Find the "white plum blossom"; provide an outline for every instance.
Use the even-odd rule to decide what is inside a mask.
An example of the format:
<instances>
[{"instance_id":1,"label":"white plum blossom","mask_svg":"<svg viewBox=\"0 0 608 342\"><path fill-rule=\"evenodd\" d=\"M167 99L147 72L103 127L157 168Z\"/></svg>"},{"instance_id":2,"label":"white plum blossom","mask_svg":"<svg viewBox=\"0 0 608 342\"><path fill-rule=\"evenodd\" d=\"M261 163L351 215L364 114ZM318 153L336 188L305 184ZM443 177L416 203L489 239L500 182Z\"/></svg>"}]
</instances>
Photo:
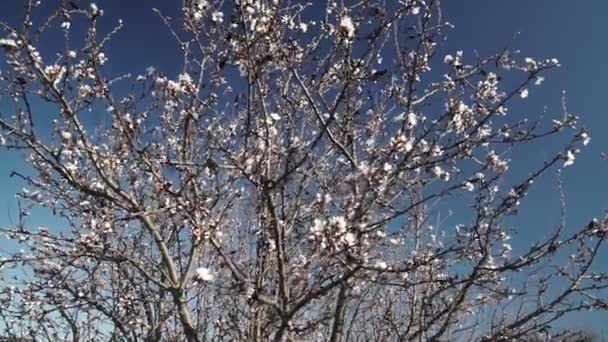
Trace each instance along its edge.
<instances>
[{"instance_id":1,"label":"white plum blossom","mask_svg":"<svg viewBox=\"0 0 608 342\"><path fill-rule=\"evenodd\" d=\"M73 162L65 162L64 165L65 169L71 173L75 173L78 169L78 167L77 163Z\"/></svg>"},{"instance_id":2,"label":"white plum blossom","mask_svg":"<svg viewBox=\"0 0 608 342\"><path fill-rule=\"evenodd\" d=\"M406 123L408 128L410 129L414 128L417 124L418 120L418 118L416 114L412 112L410 112L406 117Z\"/></svg>"},{"instance_id":3,"label":"white plum blossom","mask_svg":"<svg viewBox=\"0 0 608 342\"><path fill-rule=\"evenodd\" d=\"M493 151L491 151L488 155L486 159L486 164L490 170L491 170L497 173L502 173L508 170L508 165L507 161L503 160Z\"/></svg>"},{"instance_id":4,"label":"white plum blossom","mask_svg":"<svg viewBox=\"0 0 608 342\"><path fill-rule=\"evenodd\" d=\"M192 16L193 20L196 22L200 22L200 21L203 17L203 12L200 10L194 10Z\"/></svg>"},{"instance_id":5,"label":"white plum blossom","mask_svg":"<svg viewBox=\"0 0 608 342\"><path fill-rule=\"evenodd\" d=\"M439 157L443 155L444 154L444 150L443 150L442 146L436 145L434 145L431 150L431 155L434 157Z\"/></svg>"},{"instance_id":6,"label":"white plum blossom","mask_svg":"<svg viewBox=\"0 0 608 342\"><path fill-rule=\"evenodd\" d=\"M443 61L444 63L455 67L459 67L462 66L463 51L460 50L456 52L455 56L451 54L449 54L445 55Z\"/></svg>"},{"instance_id":7,"label":"white plum blossom","mask_svg":"<svg viewBox=\"0 0 608 342\"><path fill-rule=\"evenodd\" d=\"M219 24L223 23L224 19L224 13L219 11L214 11L216 12L213 12L211 17L212 21Z\"/></svg>"},{"instance_id":8,"label":"white plum blossom","mask_svg":"<svg viewBox=\"0 0 608 342\"><path fill-rule=\"evenodd\" d=\"M453 115L451 119L450 125L450 129L460 133L464 132L472 120L473 112L470 106L466 105L463 101L459 101L455 104L451 104L450 107L453 111Z\"/></svg>"},{"instance_id":9,"label":"white plum blossom","mask_svg":"<svg viewBox=\"0 0 608 342\"><path fill-rule=\"evenodd\" d=\"M373 263L373 267L376 268L383 270L389 269L387 263L383 260L377 260Z\"/></svg>"},{"instance_id":10,"label":"white plum blossom","mask_svg":"<svg viewBox=\"0 0 608 342\"><path fill-rule=\"evenodd\" d=\"M78 92L78 96L82 98L89 96L92 94L93 90L91 86L87 84L81 84L79 87Z\"/></svg>"},{"instance_id":11,"label":"white plum blossom","mask_svg":"<svg viewBox=\"0 0 608 342\"><path fill-rule=\"evenodd\" d=\"M397 148L401 150L406 152L410 152L413 148L413 146L414 142L412 138L407 138L409 137L405 134L399 134L399 135L393 138L393 142Z\"/></svg>"},{"instance_id":12,"label":"white plum blossom","mask_svg":"<svg viewBox=\"0 0 608 342\"><path fill-rule=\"evenodd\" d=\"M270 116L272 120L277 121L281 120L281 116L277 113L276 112L272 112L268 115Z\"/></svg>"},{"instance_id":13,"label":"white plum blossom","mask_svg":"<svg viewBox=\"0 0 608 342\"><path fill-rule=\"evenodd\" d=\"M52 81L54 86L57 86L58 84L62 79L65 74L66 70L65 66L55 65L49 65L44 68L44 72L48 78Z\"/></svg>"},{"instance_id":14,"label":"white plum blossom","mask_svg":"<svg viewBox=\"0 0 608 342\"><path fill-rule=\"evenodd\" d=\"M335 216L331 218L330 217L329 223L334 226L341 232L346 230L347 226L347 222L344 216L338 215L340 216Z\"/></svg>"},{"instance_id":15,"label":"white plum blossom","mask_svg":"<svg viewBox=\"0 0 608 342\"><path fill-rule=\"evenodd\" d=\"M573 165L575 160L575 155L573 151L574 150L569 149L566 153L565 157L564 158L564 162L563 166L566 167Z\"/></svg>"},{"instance_id":16,"label":"white plum blossom","mask_svg":"<svg viewBox=\"0 0 608 342\"><path fill-rule=\"evenodd\" d=\"M542 76L538 76L540 77L537 77L534 83L536 86L540 86L544 81L546 79Z\"/></svg>"},{"instance_id":17,"label":"white plum blossom","mask_svg":"<svg viewBox=\"0 0 608 342\"><path fill-rule=\"evenodd\" d=\"M177 93L181 92L183 89L182 84L179 82L172 80L166 80L167 90Z\"/></svg>"},{"instance_id":18,"label":"white plum blossom","mask_svg":"<svg viewBox=\"0 0 608 342\"><path fill-rule=\"evenodd\" d=\"M4 39L0 39L0 46L6 49L15 49L19 48L19 46L15 40L10 38L2 38Z\"/></svg>"},{"instance_id":19,"label":"white plum blossom","mask_svg":"<svg viewBox=\"0 0 608 342\"><path fill-rule=\"evenodd\" d=\"M437 177L444 181L448 182L450 178L450 174L442 169L440 166L436 165L435 166L431 168L431 172Z\"/></svg>"},{"instance_id":20,"label":"white plum blossom","mask_svg":"<svg viewBox=\"0 0 608 342\"><path fill-rule=\"evenodd\" d=\"M72 134L68 131L62 131L61 133L61 137L63 141L70 141L72 138Z\"/></svg>"},{"instance_id":21,"label":"white plum blossom","mask_svg":"<svg viewBox=\"0 0 608 342\"><path fill-rule=\"evenodd\" d=\"M346 232L348 233L344 234L343 239L344 244L349 247L355 246L357 241L356 236L355 234L351 232Z\"/></svg>"},{"instance_id":22,"label":"white plum blossom","mask_svg":"<svg viewBox=\"0 0 608 342\"><path fill-rule=\"evenodd\" d=\"M92 17L101 16L103 15L103 10L99 9L99 8L96 3L91 3L89 6L90 12Z\"/></svg>"},{"instance_id":23,"label":"white plum blossom","mask_svg":"<svg viewBox=\"0 0 608 342\"><path fill-rule=\"evenodd\" d=\"M182 73L178 75L178 80L180 83L187 84L187 85L192 84L192 79L188 73Z\"/></svg>"},{"instance_id":24,"label":"white plum blossom","mask_svg":"<svg viewBox=\"0 0 608 342\"><path fill-rule=\"evenodd\" d=\"M538 64L534 59L530 57L526 57L525 60L525 66L527 71L532 72L537 70L538 68Z\"/></svg>"},{"instance_id":25,"label":"white plum blossom","mask_svg":"<svg viewBox=\"0 0 608 342\"><path fill-rule=\"evenodd\" d=\"M443 60L445 64L452 64L455 60L455 59L451 54L447 54L444 58L444 60Z\"/></svg>"},{"instance_id":26,"label":"white plum blossom","mask_svg":"<svg viewBox=\"0 0 608 342\"><path fill-rule=\"evenodd\" d=\"M354 37L356 28L351 17L347 15L343 15L340 19L339 26L340 30L346 34L346 37L350 39Z\"/></svg>"},{"instance_id":27,"label":"white plum blossom","mask_svg":"<svg viewBox=\"0 0 608 342\"><path fill-rule=\"evenodd\" d=\"M214 280L215 278L215 274L209 268L205 267L199 267L196 271L196 276L199 281L206 282L210 282Z\"/></svg>"},{"instance_id":28,"label":"white plum blossom","mask_svg":"<svg viewBox=\"0 0 608 342\"><path fill-rule=\"evenodd\" d=\"M105 64L108 59L105 54L106 53L101 52L97 54L96 58L100 65L101 65Z\"/></svg>"},{"instance_id":29,"label":"white plum blossom","mask_svg":"<svg viewBox=\"0 0 608 342\"><path fill-rule=\"evenodd\" d=\"M500 99L502 94L498 90L499 79L496 73L491 72L486 76L485 80L478 82L477 97L481 99L492 102L496 102Z\"/></svg>"},{"instance_id":30,"label":"white plum blossom","mask_svg":"<svg viewBox=\"0 0 608 342\"><path fill-rule=\"evenodd\" d=\"M586 146L590 143L591 137L586 132L582 132L580 135L580 137L582 140L583 145Z\"/></svg>"},{"instance_id":31,"label":"white plum blossom","mask_svg":"<svg viewBox=\"0 0 608 342\"><path fill-rule=\"evenodd\" d=\"M207 8L208 4L209 5L207 0L195 0L194 2L193 0L193 5L197 10L201 11Z\"/></svg>"},{"instance_id":32,"label":"white plum blossom","mask_svg":"<svg viewBox=\"0 0 608 342\"><path fill-rule=\"evenodd\" d=\"M403 147L405 152L410 152L413 148L413 143L414 143L412 139L408 139L404 144Z\"/></svg>"},{"instance_id":33,"label":"white plum blossom","mask_svg":"<svg viewBox=\"0 0 608 342\"><path fill-rule=\"evenodd\" d=\"M323 232L325 228L325 224L324 220L319 219L315 219L311 228L310 229L312 235L319 235Z\"/></svg>"}]
</instances>

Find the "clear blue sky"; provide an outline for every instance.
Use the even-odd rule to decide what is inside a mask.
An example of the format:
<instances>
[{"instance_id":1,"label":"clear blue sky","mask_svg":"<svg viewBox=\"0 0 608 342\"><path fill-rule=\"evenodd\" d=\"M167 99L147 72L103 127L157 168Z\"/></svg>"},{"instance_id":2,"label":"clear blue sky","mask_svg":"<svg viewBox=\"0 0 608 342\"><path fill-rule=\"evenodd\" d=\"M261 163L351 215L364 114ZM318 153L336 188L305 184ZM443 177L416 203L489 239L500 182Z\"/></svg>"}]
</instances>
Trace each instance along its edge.
<instances>
[{"instance_id":1,"label":"clear blue sky","mask_svg":"<svg viewBox=\"0 0 608 342\"><path fill-rule=\"evenodd\" d=\"M608 116L605 101L608 97L608 65L606 58L608 51L608 1L524 0L465 0L461 1L444 1L444 16L457 27L449 34L448 48L459 49L469 52L477 49L482 55L491 53L502 46L516 33L520 33L513 46L521 51L522 55L543 58L558 57L563 67L549 73L542 87L533 87L528 98L519 115L535 115L546 106L550 113L561 114L560 96L564 89L567 94L568 110L581 117L580 124L586 127L592 137L591 144L579 154L573 167L564 169L563 178L567 204L567 220L571 229L587 223L590 217L599 216L608 206L608 160L603 160L599 153L608 151ZM554 179L548 179L537 186L523 204L517 226L519 242L528 243L544 233L557 222L558 197ZM572 315L559 323L564 327L588 329L606 335L607 331L608 313L585 313ZM530 150L513 157L521 158L522 164L538 162L554 149L550 146L535 146ZM608 270L607 253L603 253L604 259L600 261L602 270Z\"/></svg>"},{"instance_id":2,"label":"clear blue sky","mask_svg":"<svg viewBox=\"0 0 608 342\"><path fill-rule=\"evenodd\" d=\"M608 152L608 119L605 102L608 98L608 19L608 1L533 0L443 0L444 17L456 26L449 34L448 42L444 48L445 53L463 50L470 56L475 49L483 55L495 52L506 44L516 32L520 34L512 46L522 51L522 55L543 58L557 57L563 66L549 74L542 87L533 87L525 105L515 107L521 116L538 114L546 105L550 113L561 114L561 91L566 90L569 110L580 116L582 125L586 126L592 138L591 144L577 158L575 165L564 170L564 184L568 205L568 224L574 227L584 224L592 217L601 215L603 209L608 208L607 180L608 162L600 157L600 152ZM125 30L109 45L108 54L110 58L108 71L113 74L141 71L151 64L168 74L175 74L179 68L179 53L171 36L151 8L156 7L166 14L178 17L181 0L99 0L97 5L105 10L104 23L113 24L120 18L124 20ZM518 227L520 241L529 241L553 226L558 212L555 183L549 179L538 187L524 204ZM11 170L24 168L19 154L0 151L0 226L10 224L10 217L16 214L14 195L23 185L16 179L8 177ZM564 326L579 327L599 327L608 320L608 313L579 315L563 321ZM23 0L1 0L0 5L0 18L14 22L20 17ZM531 148L515 156L523 164L537 162L556 149L550 145ZM33 215L30 222L34 225L47 224L53 220L45 214ZM74 2L87 6L88 2L76 0ZM608 270L608 261L604 261L603 268ZM49 46L60 42L46 41Z\"/></svg>"}]
</instances>

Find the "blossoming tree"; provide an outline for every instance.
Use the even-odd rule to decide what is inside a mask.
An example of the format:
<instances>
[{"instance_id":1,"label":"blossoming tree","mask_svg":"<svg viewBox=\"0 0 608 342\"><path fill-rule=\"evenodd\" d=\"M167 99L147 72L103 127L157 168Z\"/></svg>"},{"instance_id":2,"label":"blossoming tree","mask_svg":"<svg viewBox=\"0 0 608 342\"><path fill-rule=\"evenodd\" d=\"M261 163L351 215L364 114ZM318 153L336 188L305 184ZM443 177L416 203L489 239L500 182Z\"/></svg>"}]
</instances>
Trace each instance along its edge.
<instances>
[{"instance_id":1,"label":"blossoming tree","mask_svg":"<svg viewBox=\"0 0 608 342\"><path fill-rule=\"evenodd\" d=\"M97 25L105 19L103 9L93 4L85 8L64 0L45 20L39 20L40 1L28 0L24 20L17 28L3 22L1 92L12 101L11 110L0 113L0 140L5 148L22 151L32 172L12 174L26 184L19 196L19 222L2 230L22 251L3 256L0 313L6 334L43 340L187 341L299 341L514 340L535 336L565 314L582 310L605 309L608 276L592 267L607 232L607 218L595 219L577 230L548 226L536 240L512 249L509 238L518 227L508 223L538 178L569 166L590 138L566 109L557 119L519 118L508 111L510 104L528 96L528 88L540 85L547 70L560 66L556 59L540 60L518 55L508 47L489 57L441 49L450 24L442 18L438 0L367 1L193 0L183 4L183 21L174 21L157 11L159 19L176 38L182 63L179 76L143 66L138 75L111 75L105 68L113 59L104 47L123 27L104 33ZM518 146L536 143L558 134L568 141L552 156L529 167L523 179L510 174ZM62 227L30 227L26 217L31 208L46 208L65 223ZM37 45L55 31L64 33L55 56L42 56ZM100 113L101 121L90 120L92 113ZM78 35L75 26L88 28Z\"/></svg>"}]
</instances>

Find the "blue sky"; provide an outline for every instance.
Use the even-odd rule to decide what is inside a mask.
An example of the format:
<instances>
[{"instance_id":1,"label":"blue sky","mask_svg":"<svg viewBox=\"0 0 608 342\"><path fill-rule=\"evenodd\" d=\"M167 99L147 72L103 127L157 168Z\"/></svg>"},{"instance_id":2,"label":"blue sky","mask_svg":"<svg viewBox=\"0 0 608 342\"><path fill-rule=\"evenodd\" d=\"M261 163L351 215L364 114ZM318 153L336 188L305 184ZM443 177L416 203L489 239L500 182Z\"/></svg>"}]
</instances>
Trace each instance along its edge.
<instances>
[{"instance_id":1,"label":"blue sky","mask_svg":"<svg viewBox=\"0 0 608 342\"><path fill-rule=\"evenodd\" d=\"M608 206L607 184L608 160L603 160L599 153L608 151L608 117L605 103L608 93L608 65L606 61L608 25L606 18L608 11L608 1L526 0L497 1L493 0L465 0L461 1L443 1L444 16L457 27L449 33L446 49L463 50L466 54L476 50L485 55L496 51L512 38L514 34L519 33L512 46L520 50L522 55L543 58L558 57L563 67L550 72L542 86L530 88L530 96L523 105L516 107L522 111L516 115L535 115L547 107L549 113L561 114L561 92L566 90L568 110L580 117L580 124L586 127L592 137L592 143L578 155L574 166L563 170L563 181L567 204L567 220L570 228L575 228L586 223L591 217L600 215ZM526 243L537 238L557 223L558 196L554 179L547 179L534 190L523 204L516 228L519 236L515 240ZM608 318L608 313L585 313L570 316L559 322L562 327L587 329L606 336L608 329L603 328ZM536 145L516 156L522 164L538 162L556 146ZM608 267L608 261L600 260L600 268L605 271Z\"/></svg>"},{"instance_id":2,"label":"blue sky","mask_svg":"<svg viewBox=\"0 0 608 342\"><path fill-rule=\"evenodd\" d=\"M525 102L515 107L518 116L534 116L546 108L557 117L561 114L561 92L566 91L569 111L579 116L581 125L587 127L592 139L591 144L578 155L575 165L564 170L563 179L567 202L568 224L572 227L583 225L593 216L599 216L608 205L607 183L608 161L601 158L600 152L608 152L608 135L604 133L608 123L605 102L608 98L607 36L608 32L608 1L536 0L443 0L443 15L456 27L448 33L448 41L443 49L446 54L462 49L469 57L475 50L484 55L499 51L516 33L520 33L512 46L522 51L522 57L558 58L563 67L549 73L543 86L531 88L530 96ZM99 0L97 5L105 10L106 29L122 18L126 27L109 46L108 53L110 58L107 70L112 74L143 71L150 64L169 74L176 74L179 68L179 54L169 32L151 8L156 7L166 14L177 18L181 1L155 0ZM518 239L529 241L554 225L558 211L555 183L551 178L538 186L525 203L517 221ZM19 154L2 150L0 154L0 226L11 224L10 216L16 217L14 193L24 186L16 178L9 178L10 171L24 169ZM563 321L564 326L577 327L596 327L608 320L608 313L597 313L571 317ZM539 162L556 149L553 145L535 145L514 157L523 164ZM0 18L14 23L20 16L23 0L1 0L0 5ZM37 225L54 221L45 213L31 216L30 224ZM43 51L57 42L44 41ZM601 266L608 270L608 260ZM8 108L1 104L2 111Z\"/></svg>"}]
</instances>

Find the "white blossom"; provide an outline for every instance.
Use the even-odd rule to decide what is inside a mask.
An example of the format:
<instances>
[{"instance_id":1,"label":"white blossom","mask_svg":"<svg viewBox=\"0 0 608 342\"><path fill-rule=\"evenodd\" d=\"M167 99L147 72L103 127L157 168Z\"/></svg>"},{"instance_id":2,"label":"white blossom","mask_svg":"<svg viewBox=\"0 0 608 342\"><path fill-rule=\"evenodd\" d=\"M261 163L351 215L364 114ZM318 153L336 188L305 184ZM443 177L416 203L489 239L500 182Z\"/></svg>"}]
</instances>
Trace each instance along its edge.
<instances>
[{"instance_id":1,"label":"white blossom","mask_svg":"<svg viewBox=\"0 0 608 342\"><path fill-rule=\"evenodd\" d=\"M204 10L208 5L208 1L206 0L197 0L193 1L194 8L200 11Z\"/></svg>"},{"instance_id":2,"label":"white blossom","mask_svg":"<svg viewBox=\"0 0 608 342\"><path fill-rule=\"evenodd\" d=\"M415 113L411 112L407 115L406 119L406 123L408 128L412 129L413 128L417 125L418 119L417 115Z\"/></svg>"},{"instance_id":3,"label":"white blossom","mask_svg":"<svg viewBox=\"0 0 608 342\"><path fill-rule=\"evenodd\" d=\"M405 142L404 147L404 151L406 152L410 152L413 148L413 140L411 139L409 139Z\"/></svg>"},{"instance_id":4,"label":"white blossom","mask_svg":"<svg viewBox=\"0 0 608 342\"><path fill-rule=\"evenodd\" d=\"M532 58L531 57L527 57L526 56L525 61L526 70L530 72L536 71L538 69L538 65L536 61Z\"/></svg>"},{"instance_id":5,"label":"white blossom","mask_svg":"<svg viewBox=\"0 0 608 342\"><path fill-rule=\"evenodd\" d=\"M196 273L197 279L203 282L209 282L215 279L215 275L209 268L203 267L199 267L196 271Z\"/></svg>"},{"instance_id":6,"label":"white blossom","mask_svg":"<svg viewBox=\"0 0 608 342\"><path fill-rule=\"evenodd\" d=\"M178 75L178 80L180 83L187 84L192 84L192 79L189 74L185 73L182 73Z\"/></svg>"},{"instance_id":7,"label":"white blossom","mask_svg":"<svg viewBox=\"0 0 608 342\"><path fill-rule=\"evenodd\" d=\"M590 143L591 138L586 132L582 132L580 135L580 137L582 140L583 145L586 146Z\"/></svg>"},{"instance_id":8,"label":"white blossom","mask_svg":"<svg viewBox=\"0 0 608 342\"><path fill-rule=\"evenodd\" d=\"M329 219L330 225L331 225L335 226L338 230L338 231L342 232L346 230L347 226L347 222L344 216L338 215L340 216L335 216Z\"/></svg>"},{"instance_id":9,"label":"white blossom","mask_svg":"<svg viewBox=\"0 0 608 342\"><path fill-rule=\"evenodd\" d=\"M449 181L450 178L450 174L442 169L440 166L437 165L432 168L431 167L431 172L437 177L445 181Z\"/></svg>"},{"instance_id":10,"label":"white blossom","mask_svg":"<svg viewBox=\"0 0 608 342\"><path fill-rule=\"evenodd\" d=\"M105 54L106 53L101 52L97 54L97 60L101 66L102 65L105 64L108 59Z\"/></svg>"},{"instance_id":11,"label":"white blossom","mask_svg":"<svg viewBox=\"0 0 608 342\"><path fill-rule=\"evenodd\" d=\"M55 65L49 65L44 68L44 72L48 78L52 81L54 86L58 86L57 85L62 79L66 71L66 70L65 66Z\"/></svg>"},{"instance_id":12,"label":"white blossom","mask_svg":"<svg viewBox=\"0 0 608 342\"><path fill-rule=\"evenodd\" d=\"M568 150L564 159L565 160L563 166L566 167L574 164L575 159L575 155L573 151L572 150Z\"/></svg>"},{"instance_id":13,"label":"white blossom","mask_svg":"<svg viewBox=\"0 0 608 342\"><path fill-rule=\"evenodd\" d=\"M65 169L69 171L71 173L75 173L78 169L78 165L74 162L69 162L64 164Z\"/></svg>"},{"instance_id":14,"label":"white blossom","mask_svg":"<svg viewBox=\"0 0 608 342\"><path fill-rule=\"evenodd\" d=\"M341 17L339 24L339 28L345 33L348 38L353 38L355 34L355 27L352 18L347 15L345 15Z\"/></svg>"},{"instance_id":15,"label":"white blossom","mask_svg":"<svg viewBox=\"0 0 608 342\"><path fill-rule=\"evenodd\" d=\"M389 241L389 243L393 245L397 245L401 244L401 243L400 239L396 238L390 238Z\"/></svg>"},{"instance_id":16,"label":"white blossom","mask_svg":"<svg viewBox=\"0 0 608 342\"><path fill-rule=\"evenodd\" d=\"M173 80L169 80L166 82L167 88L167 90L178 93L182 91L182 85L178 82Z\"/></svg>"},{"instance_id":17,"label":"white blossom","mask_svg":"<svg viewBox=\"0 0 608 342\"><path fill-rule=\"evenodd\" d=\"M319 219L315 219L313 223L313 225L310 230L312 234L317 235L323 232L325 225L324 221Z\"/></svg>"},{"instance_id":18,"label":"white blossom","mask_svg":"<svg viewBox=\"0 0 608 342\"><path fill-rule=\"evenodd\" d=\"M540 77L537 77L534 83L535 85L539 86L544 82L545 78L542 76L538 76Z\"/></svg>"},{"instance_id":19,"label":"white blossom","mask_svg":"<svg viewBox=\"0 0 608 342\"><path fill-rule=\"evenodd\" d=\"M99 9L99 7L95 4L97 3L91 3L89 6L90 11L92 16L94 17L99 15L99 16L103 15L103 11Z\"/></svg>"},{"instance_id":20,"label":"white blossom","mask_svg":"<svg viewBox=\"0 0 608 342\"><path fill-rule=\"evenodd\" d=\"M373 267L378 268L382 270L386 270L388 267L387 263L385 261L381 260L376 260L373 265Z\"/></svg>"},{"instance_id":21,"label":"white blossom","mask_svg":"<svg viewBox=\"0 0 608 342\"><path fill-rule=\"evenodd\" d=\"M507 171L508 167L508 163L500 158L494 151L491 151L488 155L486 159L486 164L488 168L495 172L500 173Z\"/></svg>"},{"instance_id":22,"label":"white blossom","mask_svg":"<svg viewBox=\"0 0 608 342\"><path fill-rule=\"evenodd\" d=\"M348 233L344 234L343 240L345 245L351 247L356 245L356 236L355 234L351 232L346 232Z\"/></svg>"},{"instance_id":23,"label":"white blossom","mask_svg":"<svg viewBox=\"0 0 608 342\"><path fill-rule=\"evenodd\" d=\"M219 23L223 23L224 19L224 15L223 12L217 11L216 11L212 13L212 18L211 16L212 21L219 24Z\"/></svg>"},{"instance_id":24,"label":"white blossom","mask_svg":"<svg viewBox=\"0 0 608 342\"><path fill-rule=\"evenodd\" d=\"M16 49L19 47L17 43L14 39L0 39L0 46L4 47L3 48L11 50L12 49Z\"/></svg>"},{"instance_id":25,"label":"white blossom","mask_svg":"<svg viewBox=\"0 0 608 342\"><path fill-rule=\"evenodd\" d=\"M451 54L447 54L444 58L444 60L443 60L445 64L452 64L455 60L455 59Z\"/></svg>"},{"instance_id":26,"label":"white blossom","mask_svg":"<svg viewBox=\"0 0 608 342\"><path fill-rule=\"evenodd\" d=\"M271 118L275 121L279 121L281 118L281 117L278 113L274 112L272 112L269 114Z\"/></svg>"},{"instance_id":27,"label":"white blossom","mask_svg":"<svg viewBox=\"0 0 608 342\"><path fill-rule=\"evenodd\" d=\"M91 86L87 84L81 84L79 87L78 92L78 96L82 98L89 96L92 94L93 90Z\"/></svg>"},{"instance_id":28,"label":"white blossom","mask_svg":"<svg viewBox=\"0 0 608 342\"><path fill-rule=\"evenodd\" d=\"M63 141L70 141L72 138L72 134L68 131L62 131L61 133L61 137Z\"/></svg>"}]
</instances>

